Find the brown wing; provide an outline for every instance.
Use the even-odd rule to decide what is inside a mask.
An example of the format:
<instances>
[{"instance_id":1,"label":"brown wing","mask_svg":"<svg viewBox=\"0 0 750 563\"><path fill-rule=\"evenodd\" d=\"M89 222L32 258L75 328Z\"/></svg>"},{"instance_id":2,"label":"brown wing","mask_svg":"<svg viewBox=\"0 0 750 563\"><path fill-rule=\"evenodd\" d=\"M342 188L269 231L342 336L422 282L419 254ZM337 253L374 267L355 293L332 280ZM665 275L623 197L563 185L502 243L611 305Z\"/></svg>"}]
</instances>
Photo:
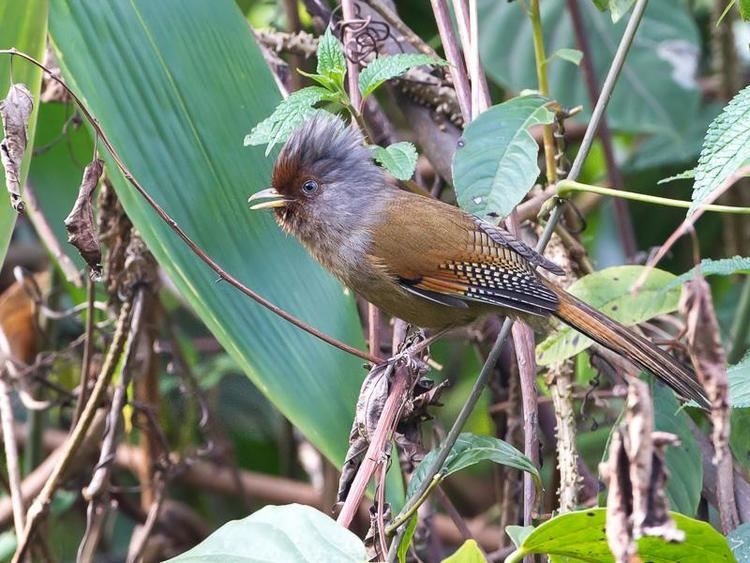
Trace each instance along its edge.
<instances>
[{"instance_id":1,"label":"brown wing","mask_svg":"<svg viewBox=\"0 0 750 563\"><path fill-rule=\"evenodd\" d=\"M544 285L532 266L537 264L555 271L560 269L505 231L483 222L450 205L406 192L397 192L384 211L383 223L392 233L377 233L372 250L373 259L398 280L405 289L424 298L454 307L466 306L467 302L485 303L545 317L558 309L559 301L556 295Z\"/></svg>"}]
</instances>

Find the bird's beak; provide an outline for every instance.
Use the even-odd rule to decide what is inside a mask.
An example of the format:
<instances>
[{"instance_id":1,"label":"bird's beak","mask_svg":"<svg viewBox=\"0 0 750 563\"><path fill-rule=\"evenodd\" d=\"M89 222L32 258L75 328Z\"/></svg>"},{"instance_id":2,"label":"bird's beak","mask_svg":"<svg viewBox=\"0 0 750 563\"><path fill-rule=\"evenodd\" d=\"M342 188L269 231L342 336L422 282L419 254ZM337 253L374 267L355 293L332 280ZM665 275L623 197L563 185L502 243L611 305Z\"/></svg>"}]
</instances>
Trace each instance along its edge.
<instances>
[{"instance_id":1,"label":"bird's beak","mask_svg":"<svg viewBox=\"0 0 750 563\"><path fill-rule=\"evenodd\" d=\"M249 197L248 203L258 200L268 200L257 203L250 206L250 210L256 210L283 207L289 202L273 188L268 188L258 192Z\"/></svg>"}]
</instances>

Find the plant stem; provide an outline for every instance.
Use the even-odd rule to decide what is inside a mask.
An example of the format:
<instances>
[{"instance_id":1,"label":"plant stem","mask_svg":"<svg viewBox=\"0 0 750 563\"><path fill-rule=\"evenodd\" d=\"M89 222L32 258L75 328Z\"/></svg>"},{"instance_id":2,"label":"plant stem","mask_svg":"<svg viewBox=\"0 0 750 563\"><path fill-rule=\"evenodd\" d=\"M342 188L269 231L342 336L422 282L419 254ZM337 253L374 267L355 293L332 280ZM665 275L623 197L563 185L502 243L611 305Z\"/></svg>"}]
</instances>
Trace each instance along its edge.
<instances>
[{"instance_id":1,"label":"plant stem","mask_svg":"<svg viewBox=\"0 0 750 563\"><path fill-rule=\"evenodd\" d=\"M531 22L536 65L536 70L539 90L542 96L549 97L549 87L546 69L547 63L547 59L545 52L543 33L540 11L540 0L531 0L529 15ZM557 181L557 174L555 162L555 145L553 135L552 125L548 124L543 126L543 142L545 155L546 173L548 183L552 184Z\"/></svg>"},{"instance_id":2,"label":"plant stem","mask_svg":"<svg viewBox=\"0 0 750 563\"><path fill-rule=\"evenodd\" d=\"M14 421L9 388L6 378L10 375L5 371L0 378L0 417L5 453L10 493L16 537L20 537L25 527L25 511L21 489L21 477L17 446L13 426Z\"/></svg>"},{"instance_id":3,"label":"plant stem","mask_svg":"<svg viewBox=\"0 0 750 563\"><path fill-rule=\"evenodd\" d=\"M563 197L575 192L586 192L626 199L646 203L650 203L672 207L688 209L692 204L692 202L638 193L637 192L608 188L586 184L566 179L558 182L556 191L558 196ZM750 208L744 207L737 207L721 205L707 205L702 207L707 211L736 214L750 214Z\"/></svg>"},{"instance_id":4,"label":"plant stem","mask_svg":"<svg viewBox=\"0 0 750 563\"><path fill-rule=\"evenodd\" d=\"M347 55L346 59L347 65L347 78L349 89L349 97L353 106L360 109L363 101L359 89L359 68L358 63L353 61ZM342 0L341 4L344 23L353 21L356 17L353 0ZM349 39L350 32L347 26L343 27L342 40L346 52L346 45Z\"/></svg>"},{"instance_id":5,"label":"plant stem","mask_svg":"<svg viewBox=\"0 0 750 563\"><path fill-rule=\"evenodd\" d=\"M464 62L460 54L450 15L445 0L430 0L447 60L450 64L449 69L453 81L462 115L467 123L471 120L471 92Z\"/></svg>"},{"instance_id":6,"label":"plant stem","mask_svg":"<svg viewBox=\"0 0 750 563\"><path fill-rule=\"evenodd\" d=\"M19 537L17 549L12 559L12 563L21 563L29 547L36 528L45 512L66 471L72 462L90 427L99 404L104 395L113 374L122 352L131 310L131 303L127 301L122 304L114 336L91 395L67 442L64 450L41 491L28 510L26 523L23 533Z\"/></svg>"},{"instance_id":7,"label":"plant stem","mask_svg":"<svg viewBox=\"0 0 750 563\"><path fill-rule=\"evenodd\" d=\"M596 75L593 64L593 56L588 39L579 4L580 0L567 0L568 10L570 14L578 46L583 55L581 66L590 103L595 104L600 94ZM615 218L625 256L631 260L637 251L637 245L631 217L627 203L619 199L614 199ZM606 115L603 114L599 131L599 137L601 141L610 184L621 189L624 181L619 167L616 162L611 132L608 125Z\"/></svg>"}]
</instances>

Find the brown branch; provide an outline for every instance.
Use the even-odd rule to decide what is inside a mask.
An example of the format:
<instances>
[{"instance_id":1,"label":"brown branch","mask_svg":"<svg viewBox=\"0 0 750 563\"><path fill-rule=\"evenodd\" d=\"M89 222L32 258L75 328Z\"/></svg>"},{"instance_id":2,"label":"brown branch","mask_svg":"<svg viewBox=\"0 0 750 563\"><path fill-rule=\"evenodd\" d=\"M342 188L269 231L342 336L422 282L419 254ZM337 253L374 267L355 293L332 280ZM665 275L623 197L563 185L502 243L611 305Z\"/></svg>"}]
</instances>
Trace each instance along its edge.
<instances>
[{"instance_id":1,"label":"brown branch","mask_svg":"<svg viewBox=\"0 0 750 563\"><path fill-rule=\"evenodd\" d=\"M162 208L136 179L121 159L111 142L104 132L98 121L83 103L76 93L71 89L47 67L32 57L13 48L11 49L0 49L0 53L23 58L47 72L50 77L64 87L96 132L101 142L107 150L124 176L162 220L171 228L196 256L213 270L219 277L252 299L278 316L319 339L341 350L374 364L382 360L336 339L307 324L266 299L245 285L238 279L225 270L192 240L170 215Z\"/></svg>"},{"instance_id":2,"label":"brown branch","mask_svg":"<svg viewBox=\"0 0 750 563\"><path fill-rule=\"evenodd\" d=\"M13 413L7 380L8 375L5 371L0 377L0 416L8 476L8 483L16 537L20 537L25 526L25 505L21 489L20 469L17 446L13 429Z\"/></svg>"},{"instance_id":3,"label":"brown branch","mask_svg":"<svg viewBox=\"0 0 750 563\"><path fill-rule=\"evenodd\" d=\"M92 358L94 354L94 321L95 309L94 307L96 292L94 281L90 277L87 281L87 302L85 330L84 337L85 337L79 382L79 393L74 413L73 424L79 419L87 400L88 395L89 375Z\"/></svg>"},{"instance_id":4,"label":"brown branch","mask_svg":"<svg viewBox=\"0 0 750 563\"><path fill-rule=\"evenodd\" d=\"M130 316L131 306L129 302L124 302L121 308L115 333L91 395L67 442L63 452L39 494L32 504L27 514L27 521L23 533L19 538L17 549L12 559L12 563L22 563L35 531L63 477L76 455L94 419L96 412L108 386L122 351L126 332Z\"/></svg>"}]
</instances>

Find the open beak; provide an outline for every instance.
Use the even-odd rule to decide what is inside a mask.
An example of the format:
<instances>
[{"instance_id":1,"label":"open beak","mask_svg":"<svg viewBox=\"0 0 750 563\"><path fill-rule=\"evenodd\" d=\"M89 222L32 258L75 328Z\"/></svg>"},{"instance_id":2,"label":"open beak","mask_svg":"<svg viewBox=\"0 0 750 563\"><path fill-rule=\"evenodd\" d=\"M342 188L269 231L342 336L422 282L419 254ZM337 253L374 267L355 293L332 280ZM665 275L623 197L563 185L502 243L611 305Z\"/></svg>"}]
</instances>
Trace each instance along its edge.
<instances>
[{"instance_id":1,"label":"open beak","mask_svg":"<svg viewBox=\"0 0 750 563\"><path fill-rule=\"evenodd\" d=\"M273 188L268 188L258 192L249 197L248 203L258 200L267 200L265 201L261 201L250 206L250 210L256 210L283 207L289 202Z\"/></svg>"}]
</instances>

